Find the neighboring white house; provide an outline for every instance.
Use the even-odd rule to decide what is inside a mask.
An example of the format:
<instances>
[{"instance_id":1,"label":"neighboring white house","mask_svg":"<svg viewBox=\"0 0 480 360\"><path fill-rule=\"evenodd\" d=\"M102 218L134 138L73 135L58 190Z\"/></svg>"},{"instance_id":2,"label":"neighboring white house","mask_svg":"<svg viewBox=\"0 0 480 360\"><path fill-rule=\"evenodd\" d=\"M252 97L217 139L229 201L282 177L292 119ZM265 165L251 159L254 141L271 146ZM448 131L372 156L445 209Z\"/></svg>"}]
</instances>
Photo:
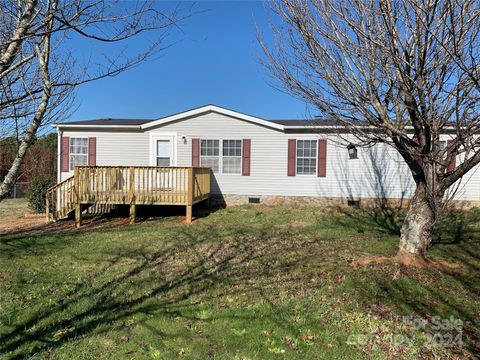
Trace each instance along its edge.
<instances>
[{"instance_id":1,"label":"neighboring white house","mask_svg":"<svg viewBox=\"0 0 480 360\"><path fill-rule=\"evenodd\" d=\"M409 169L394 149L382 144L369 148L347 148L344 141L339 142L342 128L329 121L275 120L270 121L212 105L202 107L154 120L106 119L72 122L54 125L58 132L59 147L58 182L73 175L73 165L120 165L201 166L213 168L212 193L224 198L227 204L251 202L278 203L300 200L306 202L328 199L345 201L372 198L383 198L398 199L411 197L414 185ZM478 165L457 185L456 200L480 202L480 170ZM448 141L452 136L444 133L441 140ZM345 132L342 137L349 137Z\"/></svg>"}]
</instances>

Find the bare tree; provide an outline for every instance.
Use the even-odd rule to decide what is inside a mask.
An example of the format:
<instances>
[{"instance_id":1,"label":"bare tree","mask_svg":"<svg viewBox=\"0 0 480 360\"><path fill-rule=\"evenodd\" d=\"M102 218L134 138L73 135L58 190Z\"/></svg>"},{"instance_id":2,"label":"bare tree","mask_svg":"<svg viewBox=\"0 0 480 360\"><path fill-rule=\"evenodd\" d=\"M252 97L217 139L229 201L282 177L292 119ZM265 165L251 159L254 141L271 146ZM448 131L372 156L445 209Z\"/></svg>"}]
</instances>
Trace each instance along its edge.
<instances>
[{"instance_id":1,"label":"bare tree","mask_svg":"<svg viewBox=\"0 0 480 360\"><path fill-rule=\"evenodd\" d=\"M399 255L426 257L426 249L432 240L432 231L444 204L446 192L480 161L480 2L475 0L277 0L271 3L271 9L276 16L273 22L274 38L271 43L260 35L260 42L266 56L265 65L289 92L309 102L324 116L336 119L363 145L386 143L398 151L410 170L417 187L401 230ZM452 135L447 147L443 147L439 137L444 132ZM462 161L453 168L452 161L459 154Z\"/></svg>"},{"instance_id":2,"label":"bare tree","mask_svg":"<svg viewBox=\"0 0 480 360\"><path fill-rule=\"evenodd\" d=\"M82 84L117 75L151 58L163 49L163 40L172 28L190 13L184 8L159 6L155 1L132 1L126 2L107 0L71 0L67 1L53 0L5 0L0 3L0 137L16 136L17 140L17 152L8 172L0 185L0 201L7 196L20 172L21 165L29 148L35 141L37 134L43 126L57 119L64 119L72 108L76 87ZM128 47L132 39L141 37L146 46L140 50L137 42L135 51Z\"/></svg>"}]
</instances>

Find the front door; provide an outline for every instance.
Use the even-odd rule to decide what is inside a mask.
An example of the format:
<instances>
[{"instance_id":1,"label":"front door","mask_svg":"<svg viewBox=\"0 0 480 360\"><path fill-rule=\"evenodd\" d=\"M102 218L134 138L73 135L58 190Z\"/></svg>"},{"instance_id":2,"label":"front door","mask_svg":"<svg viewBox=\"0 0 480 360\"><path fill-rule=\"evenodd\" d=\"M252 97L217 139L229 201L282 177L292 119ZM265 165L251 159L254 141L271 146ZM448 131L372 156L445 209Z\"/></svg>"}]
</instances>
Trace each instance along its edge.
<instances>
[{"instance_id":1,"label":"front door","mask_svg":"<svg viewBox=\"0 0 480 360\"><path fill-rule=\"evenodd\" d=\"M155 141L155 162L156 166L167 167L175 165L173 146L173 138L156 138ZM170 190L174 188L176 178L174 172L170 169L162 169L156 171L156 175L153 179L154 183L152 187L163 190Z\"/></svg>"}]
</instances>

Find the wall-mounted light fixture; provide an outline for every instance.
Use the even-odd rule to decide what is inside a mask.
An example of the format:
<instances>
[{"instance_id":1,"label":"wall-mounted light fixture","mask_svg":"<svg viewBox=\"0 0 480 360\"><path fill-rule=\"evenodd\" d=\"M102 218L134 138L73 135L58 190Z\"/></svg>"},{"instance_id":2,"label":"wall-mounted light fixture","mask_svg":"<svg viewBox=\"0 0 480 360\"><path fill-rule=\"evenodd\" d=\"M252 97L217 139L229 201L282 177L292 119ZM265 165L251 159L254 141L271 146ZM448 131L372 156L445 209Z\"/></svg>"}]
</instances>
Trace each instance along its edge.
<instances>
[{"instance_id":1,"label":"wall-mounted light fixture","mask_svg":"<svg viewBox=\"0 0 480 360\"><path fill-rule=\"evenodd\" d=\"M187 142L187 137L184 135L181 136L181 137L183 144L186 144Z\"/></svg>"},{"instance_id":2,"label":"wall-mounted light fixture","mask_svg":"<svg viewBox=\"0 0 480 360\"><path fill-rule=\"evenodd\" d=\"M348 153L349 155L349 159L356 159L358 158L358 154L357 149L353 144L351 144L347 146Z\"/></svg>"}]
</instances>

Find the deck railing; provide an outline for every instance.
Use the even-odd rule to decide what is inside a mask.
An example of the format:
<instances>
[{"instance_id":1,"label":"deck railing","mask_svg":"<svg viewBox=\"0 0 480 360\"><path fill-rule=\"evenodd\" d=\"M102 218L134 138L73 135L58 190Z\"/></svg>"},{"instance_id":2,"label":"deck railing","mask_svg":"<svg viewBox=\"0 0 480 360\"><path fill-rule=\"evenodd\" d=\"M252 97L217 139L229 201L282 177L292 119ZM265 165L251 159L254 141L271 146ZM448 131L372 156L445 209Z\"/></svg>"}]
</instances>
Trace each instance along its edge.
<instances>
[{"instance_id":1,"label":"deck railing","mask_svg":"<svg viewBox=\"0 0 480 360\"><path fill-rule=\"evenodd\" d=\"M131 216L135 217L135 205L187 205L187 223L191 220L191 208L193 204L206 199L210 196L210 168L180 167L132 166L77 166L74 170L74 176L60 183L48 190L47 195L47 216L49 220L65 216L74 209L81 222L81 204L105 204L109 205L126 204L131 205ZM48 213L52 206L55 211Z\"/></svg>"},{"instance_id":2,"label":"deck railing","mask_svg":"<svg viewBox=\"0 0 480 360\"><path fill-rule=\"evenodd\" d=\"M47 189L46 196L46 207L47 221L51 221L66 217L75 207L75 200L76 202L74 191L74 179L75 178L71 177Z\"/></svg>"}]
</instances>

